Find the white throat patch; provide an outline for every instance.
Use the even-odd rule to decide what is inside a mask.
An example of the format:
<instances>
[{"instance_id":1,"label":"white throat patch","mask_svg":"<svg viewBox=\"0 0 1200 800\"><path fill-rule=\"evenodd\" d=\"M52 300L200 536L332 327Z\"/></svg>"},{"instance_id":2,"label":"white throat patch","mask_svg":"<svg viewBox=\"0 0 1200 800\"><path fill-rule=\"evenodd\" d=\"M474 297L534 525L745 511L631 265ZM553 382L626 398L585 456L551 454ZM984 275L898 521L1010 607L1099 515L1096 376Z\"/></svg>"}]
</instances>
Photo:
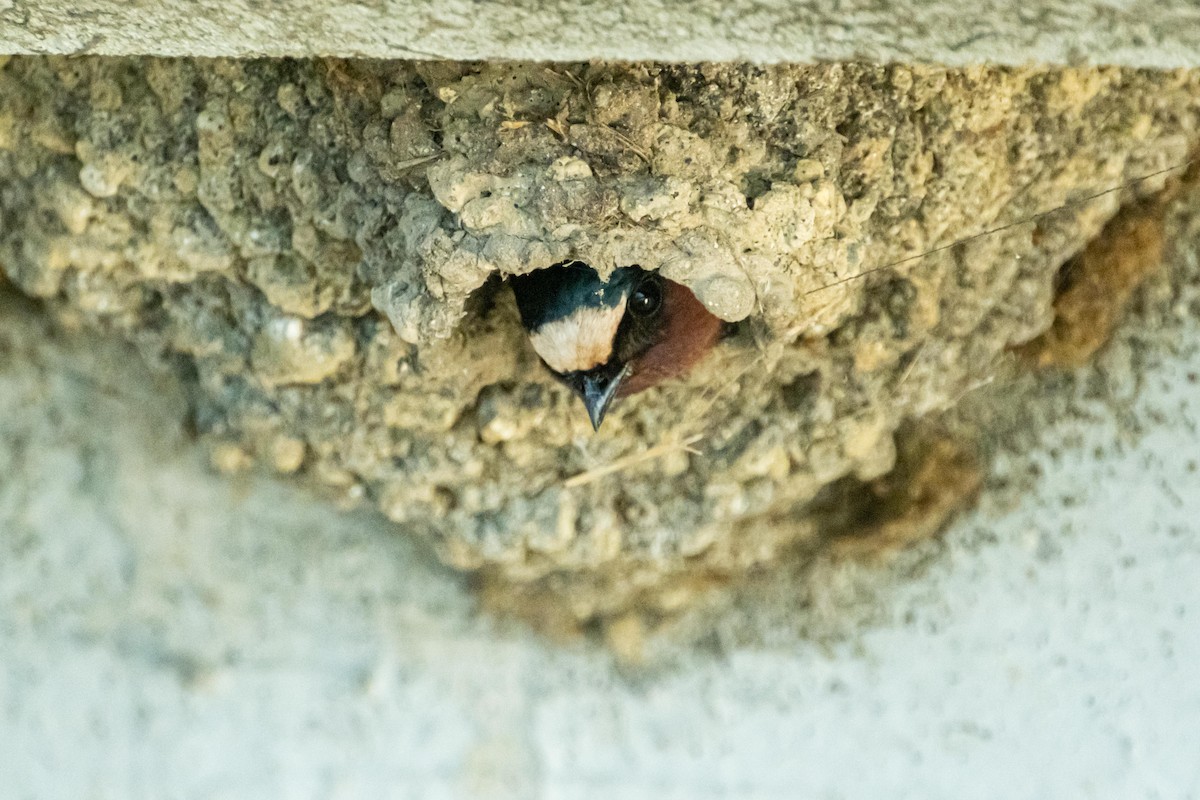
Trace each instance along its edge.
<instances>
[{"instance_id":1,"label":"white throat patch","mask_svg":"<svg viewBox=\"0 0 1200 800\"><path fill-rule=\"evenodd\" d=\"M569 316L544 324L529 336L535 350L551 369L559 373L588 370L606 363L611 358L614 339L626 308L626 299L622 298L614 308L581 308Z\"/></svg>"}]
</instances>

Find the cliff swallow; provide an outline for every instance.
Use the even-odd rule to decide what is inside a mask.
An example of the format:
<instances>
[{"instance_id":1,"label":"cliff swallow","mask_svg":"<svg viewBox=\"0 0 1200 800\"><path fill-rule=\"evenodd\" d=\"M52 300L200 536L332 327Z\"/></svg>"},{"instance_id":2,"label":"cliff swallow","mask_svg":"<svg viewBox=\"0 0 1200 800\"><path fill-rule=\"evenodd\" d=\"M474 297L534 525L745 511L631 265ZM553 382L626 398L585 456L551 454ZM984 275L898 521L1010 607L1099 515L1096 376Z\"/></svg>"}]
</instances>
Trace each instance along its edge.
<instances>
[{"instance_id":1,"label":"cliff swallow","mask_svg":"<svg viewBox=\"0 0 1200 800\"><path fill-rule=\"evenodd\" d=\"M569 261L510 279L520 315L533 347L549 370L582 399L594 429L598 429L614 400L638 393L664 380L685 374L710 351L722 334L724 323L708 311L687 287L636 266L617 268L605 282L594 268L580 261Z\"/></svg>"}]
</instances>

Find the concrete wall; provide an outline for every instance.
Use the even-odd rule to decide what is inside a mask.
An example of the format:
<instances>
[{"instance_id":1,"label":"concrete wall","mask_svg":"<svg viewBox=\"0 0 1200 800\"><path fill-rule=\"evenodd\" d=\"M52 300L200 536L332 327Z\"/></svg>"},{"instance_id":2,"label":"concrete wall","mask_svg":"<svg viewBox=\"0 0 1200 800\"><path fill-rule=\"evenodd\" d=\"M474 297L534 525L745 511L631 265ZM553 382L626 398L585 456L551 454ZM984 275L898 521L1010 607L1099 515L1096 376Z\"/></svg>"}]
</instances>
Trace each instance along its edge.
<instances>
[{"instance_id":1,"label":"concrete wall","mask_svg":"<svg viewBox=\"0 0 1200 800\"><path fill-rule=\"evenodd\" d=\"M799 3L789 0L620 0L583 4L562 0L438 0L378 0L350 3L304 0L269 3L235 0L200 10L189 0L0 0L0 52L190 55L325 55L407 58L573 60L604 59L799 61L862 59L964 65L982 62L1012 64L1043 63L1171 67L1200 65L1200 8L1190 2L1042 0L1020 3L962 0L851 0L835 4Z\"/></svg>"}]
</instances>

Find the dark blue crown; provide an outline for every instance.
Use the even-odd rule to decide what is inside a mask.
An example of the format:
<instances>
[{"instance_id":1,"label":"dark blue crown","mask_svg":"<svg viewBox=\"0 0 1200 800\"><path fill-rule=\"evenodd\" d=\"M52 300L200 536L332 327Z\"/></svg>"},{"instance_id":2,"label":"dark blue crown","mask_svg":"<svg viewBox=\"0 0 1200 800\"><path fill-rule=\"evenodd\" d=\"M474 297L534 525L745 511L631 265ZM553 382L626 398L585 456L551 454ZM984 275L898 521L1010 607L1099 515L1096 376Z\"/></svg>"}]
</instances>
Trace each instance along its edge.
<instances>
[{"instance_id":1,"label":"dark blue crown","mask_svg":"<svg viewBox=\"0 0 1200 800\"><path fill-rule=\"evenodd\" d=\"M644 271L637 267L623 267L615 270L607 282L601 280L599 273L584 262L568 261L523 275L514 276L510 280L524 327L533 332L543 325L568 316L582 307L603 308L614 308L630 290Z\"/></svg>"}]
</instances>

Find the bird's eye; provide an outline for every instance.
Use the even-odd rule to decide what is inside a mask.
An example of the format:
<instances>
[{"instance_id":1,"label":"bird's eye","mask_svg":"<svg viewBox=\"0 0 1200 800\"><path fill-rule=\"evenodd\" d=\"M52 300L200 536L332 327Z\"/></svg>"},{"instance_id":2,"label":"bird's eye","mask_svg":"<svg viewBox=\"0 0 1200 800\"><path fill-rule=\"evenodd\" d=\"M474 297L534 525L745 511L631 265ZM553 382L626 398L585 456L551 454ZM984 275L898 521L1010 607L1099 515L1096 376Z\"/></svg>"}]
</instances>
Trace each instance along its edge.
<instances>
[{"instance_id":1,"label":"bird's eye","mask_svg":"<svg viewBox=\"0 0 1200 800\"><path fill-rule=\"evenodd\" d=\"M658 281L650 279L642 282L629 298L629 308L635 314L641 316L648 316L658 311L662 302L662 292Z\"/></svg>"}]
</instances>

